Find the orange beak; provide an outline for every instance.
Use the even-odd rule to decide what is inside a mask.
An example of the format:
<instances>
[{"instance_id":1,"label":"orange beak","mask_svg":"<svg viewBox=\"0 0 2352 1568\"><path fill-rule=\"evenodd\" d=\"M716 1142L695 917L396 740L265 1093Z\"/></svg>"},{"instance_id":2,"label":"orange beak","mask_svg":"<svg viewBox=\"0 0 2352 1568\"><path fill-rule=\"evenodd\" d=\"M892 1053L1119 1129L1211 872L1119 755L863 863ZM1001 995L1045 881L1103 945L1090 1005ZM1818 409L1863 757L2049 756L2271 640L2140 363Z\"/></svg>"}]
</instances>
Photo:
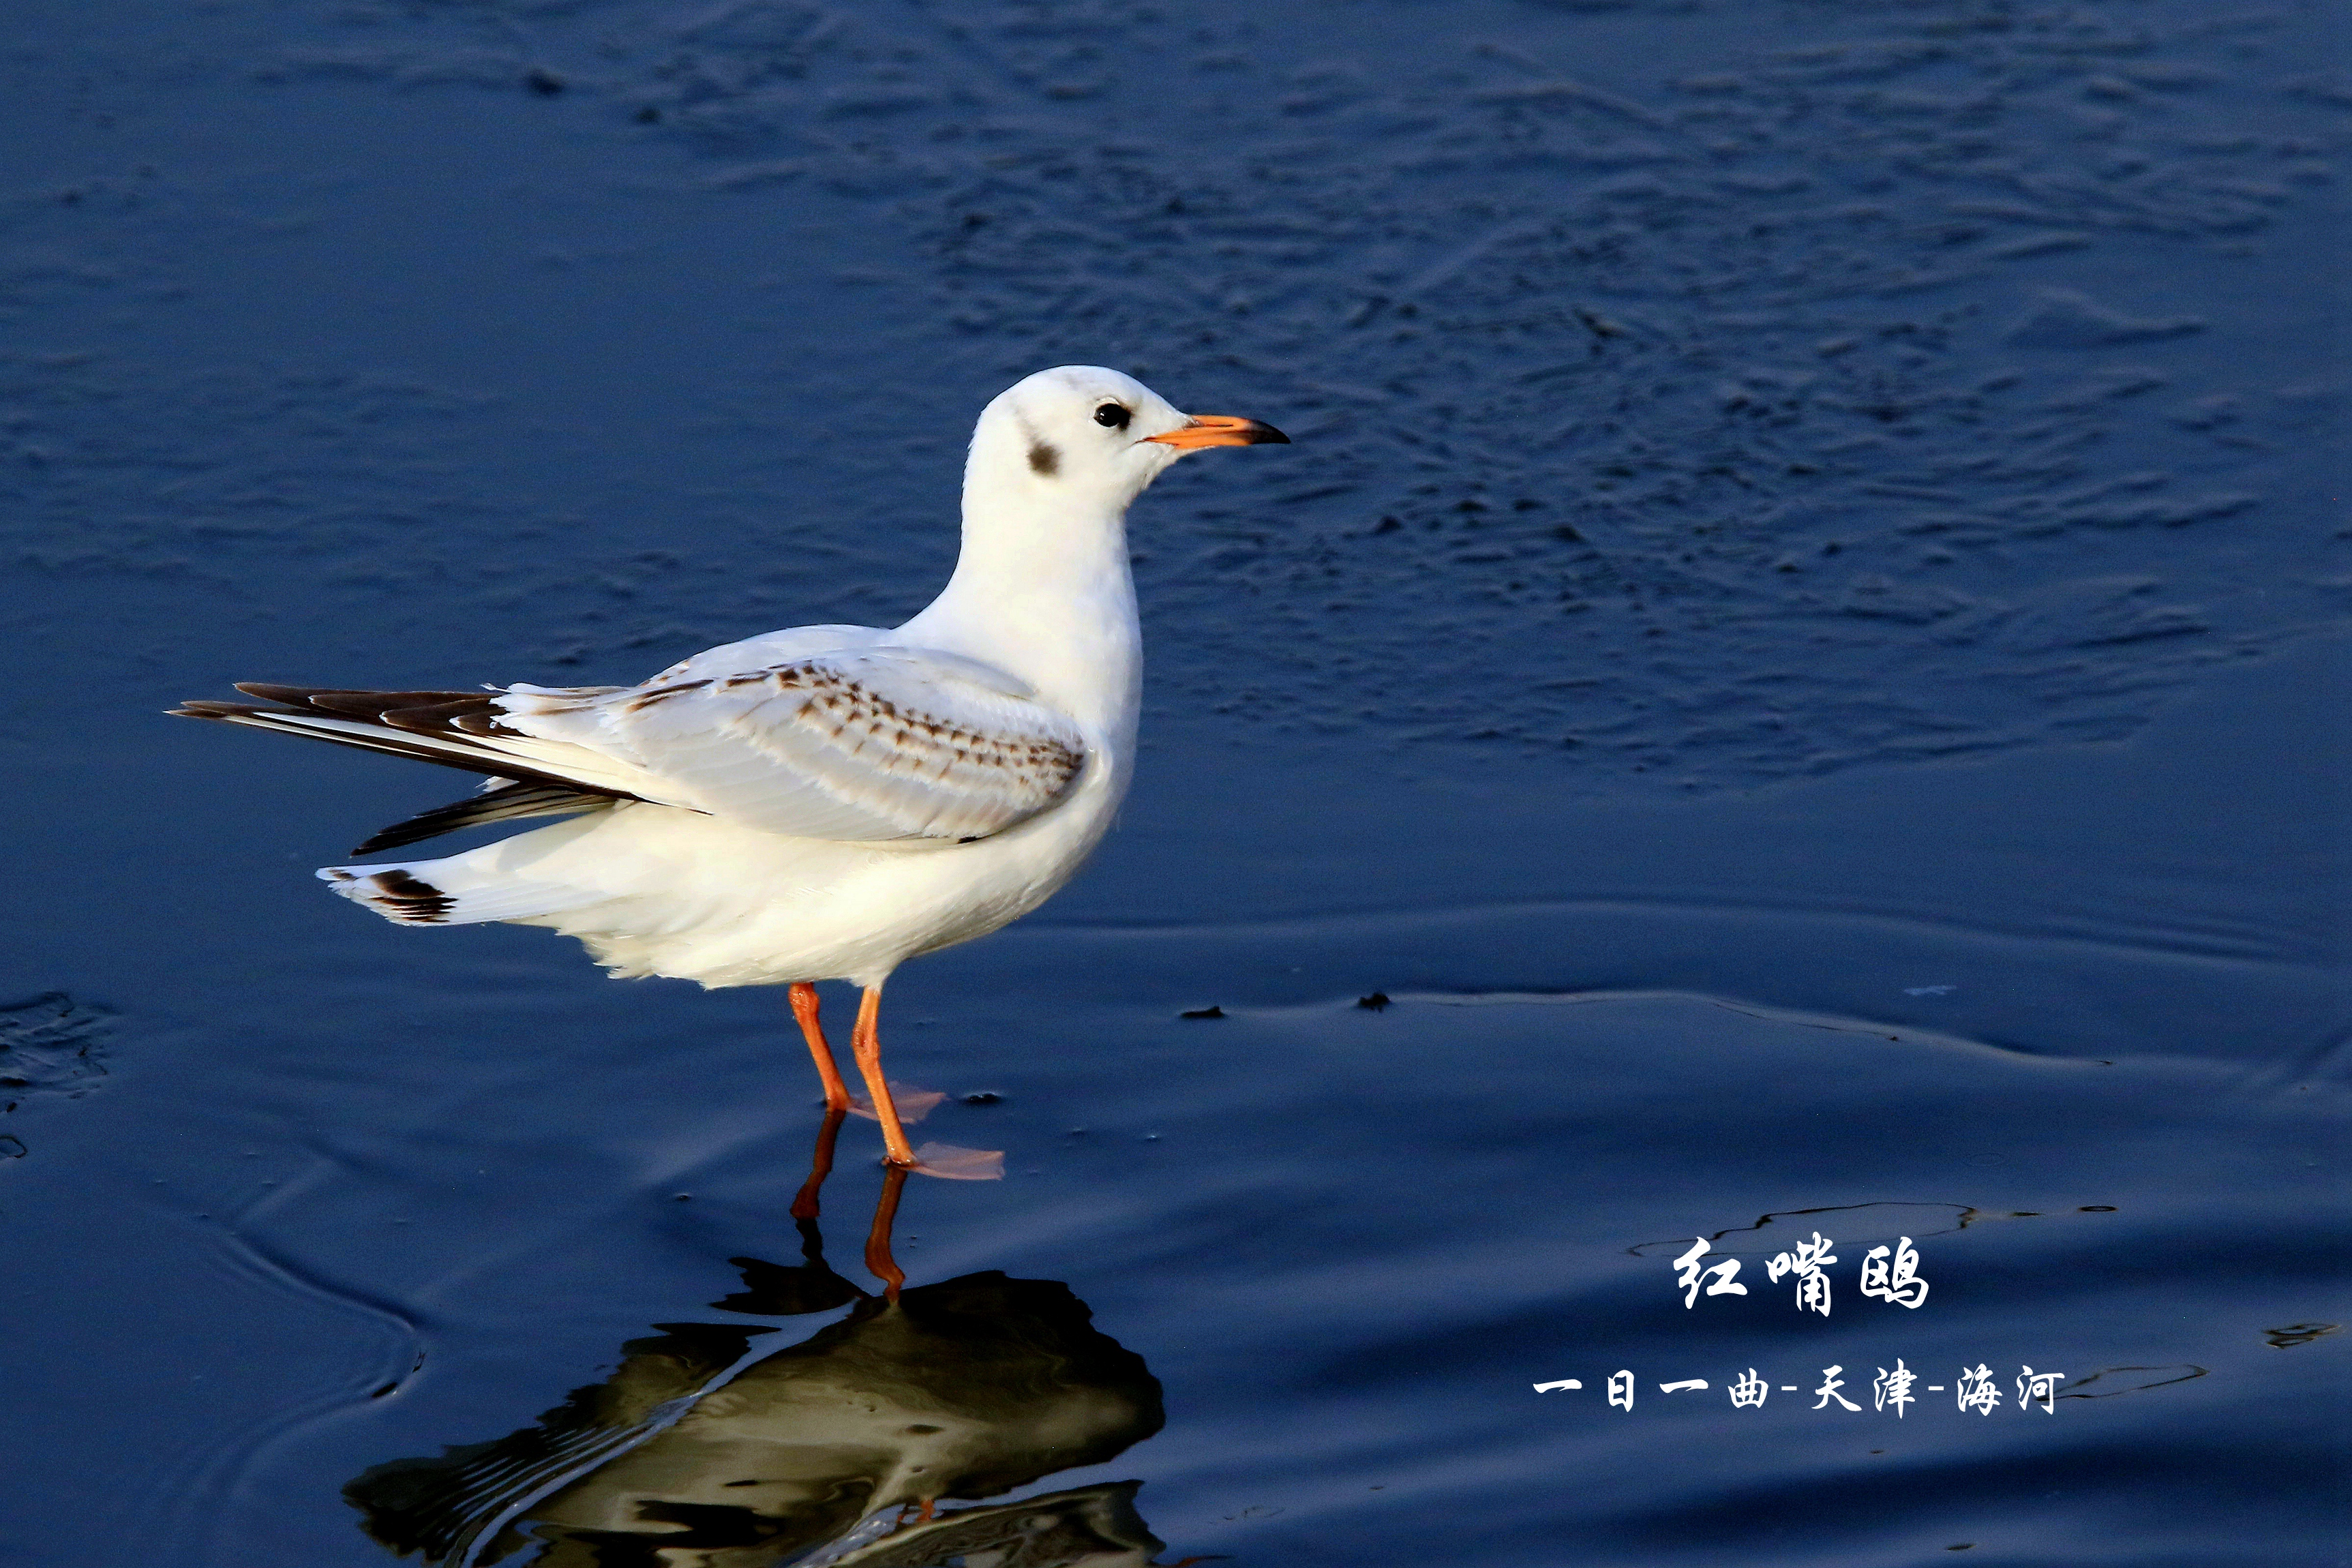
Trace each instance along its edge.
<instances>
[{"instance_id":1,"label":"orange beak","mask_svg":"<svg viewBox=\"0 0 2352 1568\"><path fill-rule=\"evenodd\" d=\"M1205 415L1191 416L1184 426L1144 439L1185 450L1213 446L1244 446L1260 444L1289 444L1289 437L1269 425L1253 419L1233 416Z\"/></svg>"}]
</instances>

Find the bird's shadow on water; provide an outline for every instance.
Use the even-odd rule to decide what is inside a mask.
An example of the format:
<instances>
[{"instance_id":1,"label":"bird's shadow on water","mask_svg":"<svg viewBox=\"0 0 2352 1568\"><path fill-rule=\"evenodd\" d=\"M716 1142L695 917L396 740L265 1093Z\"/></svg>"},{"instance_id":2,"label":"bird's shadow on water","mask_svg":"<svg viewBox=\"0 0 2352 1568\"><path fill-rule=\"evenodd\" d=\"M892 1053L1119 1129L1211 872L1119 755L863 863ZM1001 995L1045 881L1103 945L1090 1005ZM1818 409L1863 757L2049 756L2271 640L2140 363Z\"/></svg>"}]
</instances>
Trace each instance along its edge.
<instances>
[{"instance_id":1,"label":"bird's shadow on water","mask_svg":"<svg viewBox=\"0 0 2352 1568\"><path fill-rule=\"evenodd\" d=\"M899 1565L974 1560L1035 1565L1150 1564L1162 1549L1134 1507L1139 1481L1110 1481L1011 1500L987 1501L1062 1470L1108 1461L1164 1425L1160 1385L1139 1357L1092 1326L1090 1310L1064 1284L985 1270L908 1288L890 1242L908 1172L888 1170L865 1244L865 1265L883 1287L869 1292L826 1260L819 1202L845 1113L833 1111L822 1124L808 1178L791 1208L802 1246L796 1264L733 1257L742 1288L709 1303L730 1321L656 1323L656 1335L625 1342L614 1371L507 1436L373 1465L343 1489L368 1535L394 1552L445 1568L525 1560L542 1566L668 1563L678 1551L727 1564ZM847 1310L814 1335L779 1350L767 1342L793 1320ZM941 1509L950 1498L981 1506Z\"/></svg>"}]
</instances>

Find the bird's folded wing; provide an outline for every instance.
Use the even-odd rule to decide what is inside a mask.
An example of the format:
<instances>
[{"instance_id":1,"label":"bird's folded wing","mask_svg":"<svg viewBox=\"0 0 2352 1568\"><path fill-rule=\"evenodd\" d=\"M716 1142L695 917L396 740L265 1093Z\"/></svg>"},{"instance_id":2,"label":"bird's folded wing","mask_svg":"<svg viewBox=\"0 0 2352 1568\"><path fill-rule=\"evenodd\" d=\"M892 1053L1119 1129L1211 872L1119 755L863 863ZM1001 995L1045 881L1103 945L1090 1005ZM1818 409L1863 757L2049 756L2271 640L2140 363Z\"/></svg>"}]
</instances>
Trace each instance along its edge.
<instances>
[{"instance_id":1,"label":"bird's folded wing","mask_svg":"<svg viewBox=\"0 0 2352 1568\"><path fill-rule=\"evenodd\" d=\"M859 841L916 837L971 838L997 833L1049 807L1073 784L1084 763L1087 740L1074 721L1037 700L1022 683L992 667L941 651L902 647L869 647L803 657L772 665L588 696L518 685L499 700L500 724L532 737L599 753L658 784L636 793L790 836Z\"/></svg>"}]
</instances>

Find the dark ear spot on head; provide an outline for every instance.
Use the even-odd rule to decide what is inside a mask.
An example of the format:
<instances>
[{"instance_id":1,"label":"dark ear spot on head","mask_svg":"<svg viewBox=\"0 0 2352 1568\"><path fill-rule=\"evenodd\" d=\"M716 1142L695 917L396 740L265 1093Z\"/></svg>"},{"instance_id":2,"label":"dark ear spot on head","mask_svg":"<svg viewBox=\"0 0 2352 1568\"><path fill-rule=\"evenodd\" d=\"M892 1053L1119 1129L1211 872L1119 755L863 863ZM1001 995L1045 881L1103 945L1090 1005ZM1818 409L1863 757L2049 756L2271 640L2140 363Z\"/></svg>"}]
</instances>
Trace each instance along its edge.
<instances>
[{"instance_id":1,"label":"dark ear spot on head","mask_svg":"<svg viewBox=\"0 0 2352 1568\"><path fill-rule=\"evenodd\" d=\"M1027 455L1028 464L1033 472L1040 476L1050 477L1057 473L1059 458L1058 450L1051 445L1042 441L1032 443Z\"/></svg>"}]
</instances>

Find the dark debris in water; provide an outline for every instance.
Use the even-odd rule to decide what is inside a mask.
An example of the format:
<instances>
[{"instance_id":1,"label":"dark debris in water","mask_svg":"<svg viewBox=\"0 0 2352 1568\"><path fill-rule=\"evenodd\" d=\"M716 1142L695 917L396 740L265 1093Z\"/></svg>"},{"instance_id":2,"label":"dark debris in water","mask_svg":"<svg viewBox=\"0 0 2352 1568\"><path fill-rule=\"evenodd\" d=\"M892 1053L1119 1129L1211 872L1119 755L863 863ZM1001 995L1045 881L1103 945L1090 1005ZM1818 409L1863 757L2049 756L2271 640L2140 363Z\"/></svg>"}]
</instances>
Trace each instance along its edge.
<instances>
[{"instance_id":1,"label":"dark debris in water","mask_svg":"<svg viewBox=\"0 0 2352 1568\"><path fill-rule=\"evenodd\" d=\"M1979 1211L1959 1204L1895 1200L1885 1200L1769 1213L1759 1217L1752 1225L1725 1228L1706 1235L1709 1243L1727 1243L1727 1238L1753 1237L1782 1221L1793 1222L1790 1230L1774 1232L1772 1237L1729 1243L1717 1248L1724 1253L1774 1250L1780 1237L1810 1227L1819 1215L1847 1215L1842 1222L1867 1242L1906 1233L1922 1238L1964 1230ZM1638 1244L1626 1250L1635 1257L1666 1256L1689 1245L1689 1237ZM1856 1216L1868 1215L1866 1223Z\"/></svg>"},{"instance_id":2,"label":"dark debris in water","mask_svg":"<svg viewBox=\"0 0 2352 1568\"><path fill-rule=\"evenodd\" d=\"M1369 994L1360 997L1354 1005L1360 1009L1381 1012L1391 1005L1391 999L1383 992L1376 991Z\"/></svg>"},{"instance_id":3,"label":"dark debris in water","mask_svg":"<svg viewBox=\"0 0 2352 1568\"><path fill-rule=\"evenodd\" d=\"M2264 1340L2273 1348L2284 1349L2309 1342L2320 1337L2338 1331L2340 1324L2315 1321L2299 1323L2264 1331Z\"/></svg>"},{"instance_id":4,"label":"dark debris in water","mask_svg":"<svg viewBox=\"0 0 2352 1568\"><path fill-rule=\"evenodd\" d=\"M2189 1363L2158 1366L2130 1365L2106 1368L2074 1382L2068 1390L2056 1395L2058 1399L2093 1399L2105 1398L2187 1382L2208 1375L2210 1369ZM2114 1378L2115 1382L2090 1393L2092 1384Z\"/></svg>"},{"instance_id":5,"label":"dark debris in water","mask_svg":"<svg viewBox=\"0 0 2352 1568\"><path fill-rule=\"evenodd\" d=\"M1213 1005L1205 1007L1183 1011L1180 1014L1180 1017L1192 1020L1220 1019L1225 1017L1225 1014L1220 1005Z\"/></svg>"}]
</instances>

